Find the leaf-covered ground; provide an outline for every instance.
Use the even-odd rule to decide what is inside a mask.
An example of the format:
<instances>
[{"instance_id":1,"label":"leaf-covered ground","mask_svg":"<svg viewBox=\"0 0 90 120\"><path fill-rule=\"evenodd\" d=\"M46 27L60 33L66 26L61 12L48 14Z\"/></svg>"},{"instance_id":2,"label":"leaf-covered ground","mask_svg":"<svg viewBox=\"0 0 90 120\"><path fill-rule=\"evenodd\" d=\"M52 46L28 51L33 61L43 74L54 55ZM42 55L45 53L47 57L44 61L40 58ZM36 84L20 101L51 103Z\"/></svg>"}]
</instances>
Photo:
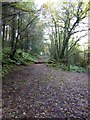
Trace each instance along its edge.
<instances>
[{"instance_id":1,"label":"leaf-covered ground","mask_svg":"<svg viewBox=\"0 0 90 120\"><path fill-rule=\"evenodd\" d=\"M61 71L58 69L51 68L43 64L31 64L33 65L25 66L19 66L12 71L7 77L3 79L2 84L3 82L3 118L20 118L29 117L29 118L33 117L40 118L72 118L77 118L89 120L89 115L88 117L89 112L88 107L88 74L84 73L77 73L67 72Z\"/></svg>"}]
</instances>

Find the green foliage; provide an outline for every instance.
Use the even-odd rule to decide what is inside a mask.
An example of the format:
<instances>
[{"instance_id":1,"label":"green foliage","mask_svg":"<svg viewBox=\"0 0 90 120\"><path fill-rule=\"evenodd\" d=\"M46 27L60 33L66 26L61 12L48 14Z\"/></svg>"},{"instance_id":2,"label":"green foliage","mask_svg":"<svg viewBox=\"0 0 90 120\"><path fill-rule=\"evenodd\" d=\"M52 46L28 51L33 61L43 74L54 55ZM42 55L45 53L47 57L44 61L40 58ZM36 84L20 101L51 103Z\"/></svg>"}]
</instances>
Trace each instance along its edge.
<instances>
[{"instance_id":1,"label":"green foliage","mask_svg":"<svg viewBox=\"0 0 90 120\"><path fill-rule=\"evenodd\" d=\"M19 60L27 62L37 62L37 55L36 54L32 54L25 52L20 51L22 50L18 50L16 55Z\"/></svg>"},{"instance_id":2,"label":"green foliage","mask_svg":"<svg viewBox=\"0 0 90 120\"><path fill-rule=\"evenodd\" d=\"M53 63L51 64L46 64L51 67L55 67L57 69L58 68L62 70L67 71L68 69L68 67L63 64L57 63L58 64Z\"/></svg>"},{"instance_id":3,"label":"green foliage","mask_svg":"<svg viewBox=\"0 0 90 120\"><path fill-rule=\"evenodd\" d=\"M2 65L7 64L9 64L10 58L9 60L10 48L7 48L3 50L2 53Z\"/></svg>"},{"instance_id":4,"label":"green foliage","mask_svg":"<svg viewBox=\"0 0 90 120\"><path fill-rule=\"evenodd\" d=\"M22 1L16 4L17 3L13 3L14 6L18 9L25 11L31 12L32 9L33 11L35 7L34 4L33 0L29 0L28 2L28 0L24 2Z\"/></svg>"},{"instance_id":5,"label":"green foliage","mask_svg":"<svg viewBox=\"0 0 90 120\"><path fill-rule=\"evenodd\" d=\"M58 63L60 59L64 64L66 61L66 64L69 58L69 64L73 64L75 65L83 60L82 56L79 55L80 50L76 47L80 47L79 46L78 42L80 41L82 37L85 37L85 35L83 35L80 37L78 36L75 41L74 36L74 34L78 33L80 31L76 31L76 27L80 25L82 20L86 17L88 9L86 9L86 14L84 10L86 7L86 6L83 2L79 1L75 1L77 2L63 2L63 3L60 9L57 9L59 6L57 4L57 8L55 6L53 2L53 4L45 3L43 7L44 7L44 14L43 14L47 21L48 18L47 26L51 28L50 32L47 34L49 34L49 38L51 42L50 49L50 53L53 59L55 59ZM65 61L64 63L63 61L63 59L67 59ZM64 68L64 65L60 67ZM49 20L48 17L48 13L49 15ZM67 69L66 67L65 69Z\"/></svg>"},{"instance_id":6,"label":"green foliage","mask_svg":"<svg viewBox=\"0 0 90 120\"><path fill-rule=\"evenodd\" d=\"M2 68L2 76L3 76L7 75L10 70L12 66L12 65L5 64Z\"/></svg>"},{"instance_id":7,"label":"green foliage","mask_svg":"<svg viewBox=\"0 0 90 120\"><path fill-rule=\"evenodd\" d=\"M10 54L10 48L7 48L3 50L2 55L2 72L3 76L7 74L8 74L9 70L10 72L11 67L15 66L16 65L25 65L29 64L33 62L37 62L37 59L38 55L34 55L26 52L20 51L22 50L17 50L17 51L13 60L12 59L11 60L9 56Z\"/></svg>"},{"instance_id":8,"label":"green foliage","mask_svg":"<svg viewBox=\"0 0 90 120\"><path fill-rule=\"evenodd\" d=\"M10 69L11 68L9 56L10 50L11 49L7 48L3 50L2 53L2 75L6 75Z\"/></svg>"},{"instance_id":9,"label":"green foliage","mask_svg":"<svg viewBox=\"0 0 90 120\"><path fill-rule=\"evenodd\" d=\"M86 71L85 68L81 67L75 66L70 65L70 71L75 72L85 72Z\"/></svg>"},{"instance_id":10,"label":"green foliage","mask_svg":"<svg viewBox=\"0 0 90 120\"><path fill-rule=\"evenodd\" d=\"M86 72L86 69L82 67L80 67L73 65L67 65L67 66L64 64L59 63L55 64L47 64L48 66L58 68L65 71L77 72L81 73L79 72Z\"/></svg>"}]
</instances>

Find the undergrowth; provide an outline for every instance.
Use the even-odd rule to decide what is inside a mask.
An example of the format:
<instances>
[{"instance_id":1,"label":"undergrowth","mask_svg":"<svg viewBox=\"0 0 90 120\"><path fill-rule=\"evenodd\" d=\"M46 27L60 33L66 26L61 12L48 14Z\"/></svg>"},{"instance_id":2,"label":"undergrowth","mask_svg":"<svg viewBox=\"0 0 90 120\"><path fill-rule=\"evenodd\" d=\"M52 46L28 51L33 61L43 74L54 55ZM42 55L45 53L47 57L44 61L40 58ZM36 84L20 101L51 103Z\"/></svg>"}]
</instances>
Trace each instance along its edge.
<instances>
[{"instance_id":1,"label":"undergrowth","mask_svg":"<svg viewBox=\"0 0 90 120\"><path fill-rule=\"evenodd\" d=\"M77 72L81 73L79 72L86 72L86 69L85 68L73 65L66 66L66 65L62 63L63 64L59 63L50 63L52 64L47 64L48 66L61 69L61 70L66 71Z\"/></svg>"},{"instance_id":2,"label":"undergrowth","mask_svg":"<svg viewBox=\"0 0 90 120\"><path fill-rule=\"evenodd\" d=\"M11 59L10 58L10 50L8 47L6 50L5 48L2 52L2 74L4 77L7 73L8 75L8 73L13 66L21 65L25 65L30 64L33 62L37 62L38 56L37 54L33 55L34 54L29 53L19 50L18 49L15 55L13 60Z\"/></svg>"}]
</instances>

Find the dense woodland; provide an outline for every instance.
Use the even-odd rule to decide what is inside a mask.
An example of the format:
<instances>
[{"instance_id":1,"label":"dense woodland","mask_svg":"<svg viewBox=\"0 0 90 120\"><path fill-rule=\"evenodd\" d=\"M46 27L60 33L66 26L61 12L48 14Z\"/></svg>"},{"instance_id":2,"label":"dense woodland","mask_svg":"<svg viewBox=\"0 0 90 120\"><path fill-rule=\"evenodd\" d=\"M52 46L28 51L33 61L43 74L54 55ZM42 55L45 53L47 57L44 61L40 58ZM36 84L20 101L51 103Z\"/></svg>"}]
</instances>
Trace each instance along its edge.
<instances>
[{"instance_id":1,"label":"dense woodland","mask_svg":"<svg viewBox=\"0 0 90 120\"><path fill-rule=\"evenodd\" d=\"M0 89L1 96L0 105L0 118L3 120L30 119L34 118L41 119L54 118L60 120L89 120L90 117L89 112L90 109L88 104L89 102L89 84L88 80L90 67L90 48L89 43L90 45L89 39L87 39L89 35L90 29L86 20L90 17L89 12L90 14L90 2L83 2L79 0L67 0L68 2L61 2L61 0L58 0L58 3L49 1L50 2L45 2L39 7L34 0L21 0L17 0L17 2L4 2L0 3L0 7L2 15L0 20L1 30L0 32L2 41L2 54L0 54L0 61L2 61L2 89ZM84 40L82 45L80 41ZM44 1L46 0L39 0Z\"/></svg>"},{"instance_id":2,"label":"dense woodland","mask_svg":"<svg viewBox=\"0 0 90 120\"><path fill-rule=\"evenodd\" d=\"M80 48L80 44L78 43L81 39L87 35L86 32L81 37L77 37L76 41L74 38L74 34L86 31L83 27L83 29L79 31L77 28L86 17L88 17L88 10L90 9L89 2L86 4L82 2L78 1L74 3L75 2L63 2L63 4L58 4L58 7L55 6L54 3L49 3L49 2L42 5L40 9L38 9L33 0L28 1L30 2L24 2L20 1L16 2L2 2L0 7L2 7L2 29L1 33L2 41L2 60L3 74L6 74L10 67L14 65L24 65L37 61L40 55L47 56L47 64L49 60L50 61L52 62L52 66L59 66L59 67L64 69L65 70L69 70L74 67L76 69L80 68L81 72L89 66L89 57L88 44L90 43L86 43L86 48L82 51ZM85 20L84 23L82 24L85 24ZM46 30L47 32L44 31Z\"/></svg>"}]
</instances>

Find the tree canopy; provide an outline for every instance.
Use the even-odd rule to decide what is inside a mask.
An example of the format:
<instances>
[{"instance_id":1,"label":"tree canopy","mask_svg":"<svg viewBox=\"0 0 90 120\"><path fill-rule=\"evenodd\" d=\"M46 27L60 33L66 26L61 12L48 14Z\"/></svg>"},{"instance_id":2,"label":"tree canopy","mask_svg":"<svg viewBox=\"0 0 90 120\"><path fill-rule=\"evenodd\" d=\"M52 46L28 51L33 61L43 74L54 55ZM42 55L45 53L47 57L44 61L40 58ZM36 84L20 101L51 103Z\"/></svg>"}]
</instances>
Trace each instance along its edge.
<instances>
[{"instance_id":1,"label":"tree canopy","mask_svg":"<svg viewBox=\"0 0 90 120\"><path fill-rule=\"evenodd\" d=\"M89 54L88 50L84 51L82 55L81 56L81 51L79 43L80 40L86 36L87 36L87 30L83 28L82 29L78 29L81 25L82 23L83 25L87 24L85 20L88 16L88 12L90 9L90 0L87 4L81 1L71 2L65 2L56 4L53 2L48 2L43 4L39 10L35 4L34 0L28 0L24 2L23 0L19 0L16 2L2 2L2 28L1 32L2 42L2 48L3 50L7 48L9 48L9 59L14 60L16 61L15 56L18 50L25 52L34 54L38 53L40 55L41 53L45 55L46 54L53 60L57 62L58 63L63 63L67 65L72 63L75 64L81 64L82 66L83 61L87 64L88 59L87 57ZM84 30L84 34L75 38L75 34L79 33L79 34L83 32ZM85 56L86 58L84 61Z\"/></svg>"}]
</instances>

